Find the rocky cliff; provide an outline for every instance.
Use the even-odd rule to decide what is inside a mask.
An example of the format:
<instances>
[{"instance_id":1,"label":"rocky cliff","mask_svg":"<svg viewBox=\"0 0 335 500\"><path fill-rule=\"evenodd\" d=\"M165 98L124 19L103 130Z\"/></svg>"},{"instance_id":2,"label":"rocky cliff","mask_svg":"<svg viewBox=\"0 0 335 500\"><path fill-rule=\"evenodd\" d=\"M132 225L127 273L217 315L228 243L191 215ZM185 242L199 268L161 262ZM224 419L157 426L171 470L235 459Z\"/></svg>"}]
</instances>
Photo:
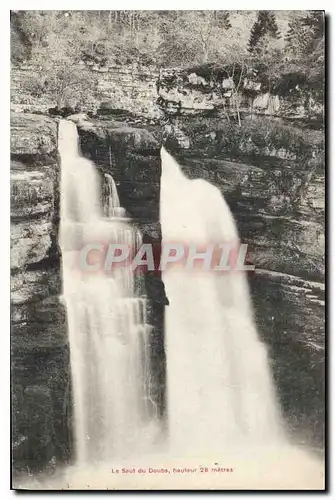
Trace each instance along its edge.
<instances>
[{"instance_id":1,"label":"rocky cliff","mask_svg":"<svg viewBox=\"0 0 335 500\"><path fill-rule=\"evenodd\" d=\"M267 343L271 356L273 370L286 418L296 439L320 448L323 438L324 359L324 166L314 162L313 157L302 161L299 155L281 154L267 157L262 150L257 156L223 160L224 155L212 154L208 138L206 147L182 147L168 138L166 145L181 164L184 172L189 178L204 178L218 187L228 202L238 225L241 241L248 244L249 257L256 266L256 273L249 277L258 327L263 340ZM144 233L150 227L149 241L159 242L160 231L156 225L158 218L159 182L160 168L156 154L157 143L155 137L160 137L161 133L153 127L151 134L140 128L130 128L121 123L106 120L78 124L83 152L105 171L110 171L117 180L121 201ZM150 297L155 297L159 290L148 288Z\"/></svg>"},{"instance_id":2,"label":"rocky cliff","mask_svg":"<svg viewBox=\"0 0 335 500\"><path fill-rule=\"evenodd\" d=\"M69 360L65 310L61 302L61 286L60 263L57 242L57 233L59 214L59 170L57 162L57 123L49 118L26 114L14 114L11 123L11 307L12 392L13 456L15 469L34 469L68 460L70 456L71 426Z\"/></svg>"},{"instance_id":3,"label":"rocky cliff","mask_svg":"<svg viewBox=\"0 0 335 500\"><path fill-rule=\"evenodd\" d=\"M323 101L316 91L292 80L292 77L282 78L282 85L273 85L269 89L269 82L264 82L263 75L254 70L243 71L243 67L236 65L232 67L219 67L213 64L184 69L175 68L162 70L158 83L158 90L161 106L168 112L172 114L212 114L218 111L224 117L234 116L238 113L254 115L266 115L291 118L318 120L323 120Z\"/></svg>"},{"instance_id":4,"label":"rocky cliff","mask_svg":"<svg viewBox=\"0 0 335 500\"><path fill-rule=\"evenodd\" d=\"M311 169L311 175L305 176L302 164L293 159L264 156L229 158L202 147L187 149L173 146L170 150L180 162L186 175L191 178L204 178L216 185L226 197L238 225L242 242L247 243L257 271L249 278L258 328L270 351L272 366L284 413L290 428L298 441L320 448L323 440L324 405L324 172L318 168ZM36 468L69 460L71 456L71 392L65 311L60 299L61 279L57 232L59 217L59 167L57 161L57 122L40 114L14 113L11 132L12 244L11 262L12 272L12 344L13 428L14 459L16 468ZM121 204L141 232L145 243L153 243L159 250L161 239L159 213L161 128L155 125L130 124L109 119L90 120L79 116L71 118L77 123L82 153L93 161L101 173L111 173L115 179ZM146 293L149 299L148 320L152 327L151 340L151 362L155 374L154 394L160 413L164 415L165 360L164 347L164 308L167 302L160 274L148 273L145 278ZM212 138L206 137L208 146Z\"/></svg>"},{"instance_id":5,"label":"rocky cliff","mask_svg":"<svg viewBox=\"0 0 335 500\"><path fill-rule=\"evenodd\" d=\"M322 99L313 88L308 88L288 78L284 88L271 88L261 80L263 76L251 71L245 77L238 68L232 72L231 68L210 66L206 65L188 69L174 68L164 68L160 69L150 66L140 66L136 64L129 66L105 65L81 61L78 65L78 74L82 75L80 84L71 85L64 82L64 92L60 94L52 93L47 77L38 66L23 64L13 67L11 72L12 98L12 110L17 111L47 113L48 109L57 105L74 107L80 111L96 113L101 107L110 112L127 111L139 116L144 116L156 120L163 120L165 115L185 114L189 115L200 114L211 115L219 113L224 117L235 116L237 112L246 115L266 115L317 121L322 121L324 104Z\"/></svg>"}]
</instances>

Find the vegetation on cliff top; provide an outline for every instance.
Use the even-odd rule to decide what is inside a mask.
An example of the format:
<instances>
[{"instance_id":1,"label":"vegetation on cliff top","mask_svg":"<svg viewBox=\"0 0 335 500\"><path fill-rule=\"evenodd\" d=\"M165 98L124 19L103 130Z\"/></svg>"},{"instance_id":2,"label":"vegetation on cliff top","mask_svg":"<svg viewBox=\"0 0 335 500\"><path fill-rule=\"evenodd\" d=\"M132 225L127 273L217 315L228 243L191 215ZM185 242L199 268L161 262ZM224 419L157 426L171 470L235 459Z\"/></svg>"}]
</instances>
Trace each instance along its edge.
<instances>
[{"instance_id":1,"label":"vegetation on cliff top","mask_svg":"<svg viewBox=\"0 0 335 500\"><path fill-rule=\"evenodd\" d=\"M286 85L292 89L297 85L310 85L322 98L324 63L324 15L322 11L205 11L12 11L11 16L11 50L13 64L26 61L42 66L43 74L48 78L49 92L58 91L68 79L74 87L78 78L74 69L77 62L82 61L103 66L109 64L129 64L152 65L156 67L184 67L214 63L222 66L237 65L241 68L251 68L271 85L279 81L282 88ZM89 87L91 83L81 77L82 85Z\"/></svg>"}]
</instances>

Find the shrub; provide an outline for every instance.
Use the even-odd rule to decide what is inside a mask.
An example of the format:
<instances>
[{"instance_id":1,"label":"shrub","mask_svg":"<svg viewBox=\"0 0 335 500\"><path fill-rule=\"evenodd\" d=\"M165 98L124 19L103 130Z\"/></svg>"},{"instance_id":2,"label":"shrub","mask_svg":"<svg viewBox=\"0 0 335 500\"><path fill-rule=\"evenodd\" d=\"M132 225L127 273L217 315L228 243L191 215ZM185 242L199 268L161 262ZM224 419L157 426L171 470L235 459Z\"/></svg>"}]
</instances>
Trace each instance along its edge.
<instances>
[{"instance_id":1,"label":"shrub","mask_svg":"<svg viewBox=\"0 0 335 500\"><path fill-rule=\"evenodd\" d=\"M220 119L208 118L198 118L196 123L192 123L192 118L184 121L181 126L186 135L190 137L193 147L204 148L210 153L215 154L223 153L227 155L260 155L269 156L274 149L277 154L279 150L283 150L289 157L296 158L301 160L315 156L319 152L323 153L324 147L323 133L319 131L302 129L282 122L282 121L258 117L251 120L247 119L242 121L241 128L234 123ZM209 136L213 131L212 138Z\"/></svg>"}]
</instances>

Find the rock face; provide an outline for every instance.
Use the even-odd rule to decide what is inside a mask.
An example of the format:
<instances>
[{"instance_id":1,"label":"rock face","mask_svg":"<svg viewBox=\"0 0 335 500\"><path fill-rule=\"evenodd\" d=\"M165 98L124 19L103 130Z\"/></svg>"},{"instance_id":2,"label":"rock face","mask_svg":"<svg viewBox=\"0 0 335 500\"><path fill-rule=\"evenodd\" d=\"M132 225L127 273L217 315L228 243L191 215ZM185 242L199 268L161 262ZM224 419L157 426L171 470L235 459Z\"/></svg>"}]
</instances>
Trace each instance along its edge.
<instances>
[{"instance_id":1,"label":"rock face","mask_svg":"<svg viewBox=\"0 0 335 500\"><path fill-rule=\"evenodd\" d=\"M264 157L235 161L208 155L206 150L170 149L189 178L205 178L219 188L226 198L236 220L242 243L248 243L250 258L256 266L256 272L249 278L258 329L270 352L272 367L285 418L296 440L322 448L324 415L324 172L312 168L310 176L301 175L301 167L291 159L269 159ZM15 113L12 122L11 202L12 234L11 270L12 330L13 456L15 469L36 469L68 461L72 455L70 370L65 308L60 300L61 288L60 263L57 236L59 217L59 171L57 163L57 122L44 116ZM121 204L141 232L144 243L152 243L157 250L155 257L159 259L161 240L159 213L161 132L152 127L140 128L116 121L89 121L85 114L71 119L77 123L82 153L93 161L101 173L111 173L115 179ZM168 303L160 274L155 272L145 274L145 289L148 300L148 321L151 325L151 362L154 372L153 397L162 416L165 410L164 307Z\"/></svg>"},{"instance_id":2,"label":"rock face","mask_svg":"<svg viewBox=\"0 0 335 500\"><path fill-rule=\"evenodd\" d=\"M43 116L15 114L12 119L11 136L11 152L12 156L11 173L11 312L12 328L11 332L12 372L13 451L14 469L40 469L46 465L62 462L69 458L70 429L69 420L69 398L70 390L68 346L65 311L60 299L61 289L60 264L57 243L58 203L58 170L56 154L57 138L57 122Z\"/></svg>"},{"instance_id":3,"label":"rock face","mask_svg":"<svg viewBox=\"0 0 335 500\"><path fill-rule=\"evenodd\" d=\"M319 451L324 448L325 392L325 330L325 312L324 308L325 291L324 284L273 271L258 270L250 279L250 287L253 299L256 319L259 333L268 347L275 383L288 429L294 442L306 445Z\"/></svg>"},{"instance_id":4,"label":"rock face","mask_svg":"<svg viewBox=\"0 0 335 500\"><path fill-rule=\"evenodd\" d=\"M141 128L132 128L124 124L112 122L78 122L78 130L82 154L92 160L102 172L109 173L113 176L117 187L121 206L125 208L128 214L142 235L143 243L151 243L155 251L155 258L159 261L160 257L161 235L159 212L159 203L161 168L160 155L160 143L148 130ZM164 339L164 308L167 301L161 276L158 271L146 271L145 276L145 292L148 299L148 307L147 314L148 322L152 327L149 341L151 357L152 376L152 398L156 403L161 415L165 412L165 362Z\"/></svg>"},{"instance_id":5,"label":"rock face","mask_svg":"<svg viewBox=\"0 0 335 500\"><path fill-rule=\"evenodd\" d=\"M78 107L83 110L95 113L99 108L103 108L105 114L112 114L124 110L140 116L145 116L155 119L162 119L165 113L172 114L208 114L219 111L225 114L234 114L237 108L245 114L273 115L292 118L320 120L323 115L323 102L313 94L313 88L309 92L295 84L289 84L289 90L285 95L269 94L267 86L261 80L261 75L254 75L243 78L239 84L227 75L227 68L210 68L205 65L190 69L170 68L159 69L149 66L141 67L135 64L127 66L89 64L82 61L77 67L78 73L81 73L83 82L90 81L89 85L76 86L75 91L64 92L63 105ZM12 95L12 110L17 111L47 113L48 109L57 104L55 96L49 95L47 87L43 89L42 81L45 77L38 66L21 65L13 68L11 73ZM37 74L41 90L34 89ZM233 74L238 78L238 70Z\"/></svg>"},{"instance_id":6,"label":"rock face","mask_svg":"<svg viewBox=\"0 0 335 500\"><path fill-rule=\"evenodd\" d=\"M305 119L322 120L323 114L323 103L312 88L307 90L291 84L288 92L283 95L276 93L270 94L268 90L268 83L264 85L259 75L254 74L240 78L238 69L232 71L235 78L227 76L230 68L218 68L213 65L204 65L196 68L183 69L173 68L167 68L161 71L158 83L158 90L160 106L169 114L210 114L216 111L221 111L223 115L236 114L237 110L246 114L256 114Z\"/></svg>"},{"instance_id":7,"label":"rock face","mask_svg":"<svg viewBox=\"0 0 335 500\"><path fill-rule=\"evenodd\" d=\"M147 66L142 68L135 65L124 66L110 65L105 67L94 64L80 62L77 67L78 74L81 74L82 85L77 85L73 88L68 88L62 97L62 105L79 108L94 113L102 107L107 115L123 110L136 114L153 118L159 118L162 114L160 108L156 106L157 94L157 82L159 78L159 69ZM11 73L11 83L12 93L11 106L13 111L24 112L34 112L47 114L49 108L59 105L57 101L58 96L50 94L47 86L43 87L45 76L38 65L30 65L23 64L12 68Z\"/></svg>"},{"instance_id":8,"label":"rock face","mask_svg":"<svg viewBox=\"0 0 335 500\"><path fill-rule=\"evenodd\" d=\"M248 244L250 253L255 265L262 268L290 274L318 281L323 280L325 243L324 238L324 173L315 171L306 184L302 183L306 173L301 171L301 165L279 160L269 163L265 158L251 159L249 164L205 157L205 151L199 150L195 152L181 151L175 153L183 167L184 173L190 178L205 178L218 187L225 196L234 215L244 242Z\"/></svg>"},{"instance_id":9,"label":"rock face","mask_svg":"<svg viewBox=\"0 0 335 500\"><path fill-rule=\"evenodd\" d=\"M253 158L247 163L208 157L206 150L179 150L171 151L182 166L183 172L190 178L203 178L217 186L225 197L232 211L238 227L241 243L248 243L248 258L256 267L256 271L249 278L258 329L269 350L272 362L272 369L286 420L295 440L319 448L323 448L324 412L324 351L325 347L324 328L324 262L325 244L324 237L325 181L323 171L314 171L306 183L301 183L301 165L280 160L270 161L263 157Z\"/></svg>"},{"instance_id":10,"label":"rock face","mask_svg":"<svg viewBox=\"0 0 335 500\"><path fill-rule=\"evenodd\" d=\"M53 120L49 118L31 114L19 114L13 113L11 117L11 153L13 158L30 159L32 163L55 162L55 154L57 142L57 123ZM27 160L25 163L29 163Z\"/></svg>"}]
</instances>

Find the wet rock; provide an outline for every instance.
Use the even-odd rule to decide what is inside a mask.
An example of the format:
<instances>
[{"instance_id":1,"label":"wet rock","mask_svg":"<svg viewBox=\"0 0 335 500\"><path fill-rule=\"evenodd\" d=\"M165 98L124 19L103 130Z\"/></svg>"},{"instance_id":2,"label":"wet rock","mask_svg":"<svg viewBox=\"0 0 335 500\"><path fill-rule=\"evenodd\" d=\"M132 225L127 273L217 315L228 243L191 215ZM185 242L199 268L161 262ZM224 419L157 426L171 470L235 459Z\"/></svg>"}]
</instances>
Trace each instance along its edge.
<instances>
[{"instance_id":1,"label":"wet rock","mask_svg":"<svg viewBox=\"0 0 335 500\"><path fill-rule=\"evenodd\" d=\"M159 194L156 189L154 184L144 182L134 182L130 183L125 181L124 185L122 186L123 196L127 196L130 200L136 202L136 201L140 202L150 200L155 201L159 204Z\"/></svg>"},{"instance_id":2,"label":"wet rock","mask_svg":"<svg viewBox=\"0 0 335 500\"><path fill-rule=\"evenodd\" d=\"M139 153L147 155L152 154L160 149L160 145L156 138L147 129L131 127L124 123L115 121L109 122L94 122L78 122L78 131L81 143L81 147L84 154L90 157L93 161L106 159L109 160L109 155L113 153L123 154L128 153Z\"/></svg>"},{"instance_id":3,"label":"wet rock","mask_svg":"<svg viewBox=\"0 0 335 500\"><path fill-rule=\"evenodd\" d=\"M160 222L156 221L157 222L151 222L147 223L143 222L139 222L139 228L141 232L143 239L144 242L151 241L156 241L160 242L162 237L161 231L161 227Z\"/></svg>"},{"instance_id":4,"label":"wet rock","mask_svg":"<svg viewBox=\"0 0 335 500\"><path fill-rule=\"evenodd\" d=\"M122 174L123 178L129 182L137 183L141 182L151 184L153 189L157 190L157 186L160 181L161 171L158 156L148 155L150 156L144 156L127 152L126 157L124 163L120 158L122 166Z\"/></svg>"},{"instance_id":5,"label":"wet rock","mask_svg":"<svg viewBox=\"0 0 335 500\"><path fill-rule=\"evenodd\" d=\"M61 298L57 295L53 296L49 296L41 300L30 300L16 305L12 312L12 320L14 324L22 324L34 320L34 322L46 324L61 324L65 323L65 310L63 306L59 307L63 303Z\"/></svg>"},{"instance_id":6,"label":"wet rock","mask_svg":"<svg viewBox=\"0 0 335 500\"><path fill-rule=\"evenodd\" d=\"M144 152L148 152L148 153L159 150L159 144L149 131L145 129L124 128L120 129L109 130L108 133L112 146L117 150L121 150L126 148L131 151L132 150L144 153Z\"/></svg>"},{"instance_id":7,"label":"wet rock","mask_svg":"<svg viewBox=\"0 0 335 500\"><path fill-rule=\"evenodd\" d=\"M90 122L90 118L89 117L86 113L75 113L77 114L72 114L67 117L67 119L73 121L78 126L82 125L84 126L86 122Z\"/></svg>"},{"instance_id":8,"label":"wet rock","mask_svg":"<svg viewBox=\"0 0 335 500\"><path fill-rule=\"evenodd\" d=\"M48 111L49 115L54 116L59 116L65 118L69 116L74 114L76 112L74 108L67 106L60 108L57 106L53 108L49 108Z\"/></svg>"},{"instance_id":9,"label":"wet rock","mask_svg":"<svg viewBox=\"0 0 335 500\"><path fill-rule=\"evenodd\" d=\"M14 467L15 471L22 469L34 471L45 469L45 467L58 464L62 465L68 461L71 444L71 422L69 365L69 352L67 347L62 346L57 349L52 349L25 351L21 349L12 355L13 412L13 440L15 444L13 456Z\"/></svg>"},{"instance_id":10,"label":"wet rock","mask_svg":"<svg viewBox=\"0 0 335 500\"><path fill-rule=\"evenodd\" d=\"M50 324L44 324L38 321L34 323L30 318L29 322L18 323L12 322L12 337L11 344L12 350L22 353L26 351L29 352L47 351L64 346L68 346L68 339L66 326L66 322Z\"/></svg>"},{"instance_id":11,"label":"wet rock","mask_svg":"<svg viewBox=\"0 0 335 500\"><path fill-rule=\"evenodd\" d=\"M25 388L20 399L13 404L13 421L15 430L13 436L13 452L16 465L26 469L35 470L38 464L41 466L46 462L50 460L53 454L52 437L54 431L53 427L52 402L50 389L45 386L36 385Z\"/></svg>"},{"instance_id":12,"label":"wet rock","mask_svg":"<svg viewBox=\"0 0 335 500\"><path fill-rule=\"evenodd\" d=\"M13 351L22 353L26 351L29 352L47 351L64 346L68 345L67 331L64 323L63 325L54 325L42 326L41 323L32 323L30 322L26 324L12 324L12 339L11 344Z\"/></svg>"}]
</instances>

